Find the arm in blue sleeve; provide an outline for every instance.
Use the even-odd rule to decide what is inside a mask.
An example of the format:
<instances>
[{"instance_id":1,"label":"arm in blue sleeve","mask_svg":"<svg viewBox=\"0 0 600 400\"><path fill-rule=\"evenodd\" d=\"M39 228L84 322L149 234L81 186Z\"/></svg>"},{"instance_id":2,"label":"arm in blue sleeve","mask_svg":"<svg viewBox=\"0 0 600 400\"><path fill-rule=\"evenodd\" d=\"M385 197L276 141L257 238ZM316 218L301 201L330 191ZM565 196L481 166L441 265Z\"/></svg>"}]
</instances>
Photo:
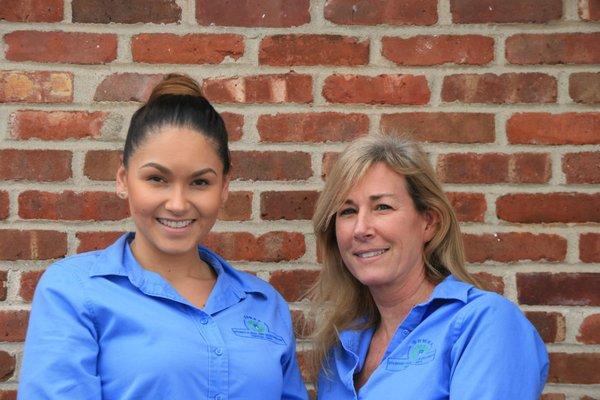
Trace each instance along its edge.
<instances>
[{"instance_id":1,"label":"arm in blue sleeve","mask_svg":"<svg viewBox=\"0 0 600 400\"><path fill-rule=\"evenodd\" d=\"M301 375L296 354L296 347L295 336L293 330L290 312L283 298L279 299L285 306L281 308L282 317L286 324L289 333L287 336L287 347L284 360L282 360L283 378L283 387L282 400L308 400L308 394Z\"/></svg>"},{"instance_id":2,"label":"arm in blue sleeve","mask_svg":"<svg viewBox=\"0 0 600 400\"><path fill-rule=\"evenodd\" d=\"M36 289L29 321L19 385L18 396L20 400L43 400L47 399L58 400L62 399L101 400L101 383L97 371L98 344L92 315L86 304L84 293L84 286L73 267L57 263L50 267L43 275Z\"/></svg>"},{"instance_id":3,"label":"arm in blue sleeve","mask_svg":"<svg viewBox=\"0 0 600 400\"><path fill-rule=\"evenodd\" d=\"M538 400L544 386L548 371L548 357L544 344L535 329L516 306L500 296L490 295L485 298L486 304L473 307L466 306L464 315L457 321L456 328L457 339L451 351L450 399L461 400L503 400L507 399Z\"/></svg>"}]
</instances>

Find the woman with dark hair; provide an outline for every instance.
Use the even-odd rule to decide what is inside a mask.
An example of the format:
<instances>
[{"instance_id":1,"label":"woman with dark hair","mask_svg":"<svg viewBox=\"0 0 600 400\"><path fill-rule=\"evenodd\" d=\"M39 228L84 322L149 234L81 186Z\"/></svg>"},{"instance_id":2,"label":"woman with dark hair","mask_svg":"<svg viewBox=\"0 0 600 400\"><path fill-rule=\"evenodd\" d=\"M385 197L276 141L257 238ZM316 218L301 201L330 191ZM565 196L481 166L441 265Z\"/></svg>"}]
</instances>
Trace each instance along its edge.
<instances>
[{"instance_id":1,"label":"woman with dark hair","mask_svg":"<svg viewBox=\"0 0 600 400\"><path fill-rule=\"evenodd\" d=\"M548 359L544 345L534 328L515 305L497 294L481 290L465 268L461 236L456 217L425 155L413 141L387 136L369 136L351 143L341 155L329 175L324 189L317 203L313 222L323 266L312 294L316 321L313 337L312 372L317 384L319 400L361 399L366 400L407 399L432 400L538 400L548 374Z\"/></svg>"},{"instance_id":2,"label":"woman with dark hair","mask_svg":"<svg viewBox=\"0 0 600 400\"><path fill-rule=\"evenodd\" d=\"M227 134L222 118L202 95L195 81L183 75L168 75L154 90L148 102L133 115L127 136L121 165L117 173L117 196L127 200L137 232L125 234L107 249L73 256L53 264L40 279L34 298L26 341L18 395L19 399L105 399L133 400L148 399L174 400L193 399L307 399L307 394L300 375L295 354L295 343L289 311L284 300L271 286L252 275L235 270L217 254L197 244L203 242L216 221L220 209L227 199L230 163Z\"/></svg>"}]
</instances>

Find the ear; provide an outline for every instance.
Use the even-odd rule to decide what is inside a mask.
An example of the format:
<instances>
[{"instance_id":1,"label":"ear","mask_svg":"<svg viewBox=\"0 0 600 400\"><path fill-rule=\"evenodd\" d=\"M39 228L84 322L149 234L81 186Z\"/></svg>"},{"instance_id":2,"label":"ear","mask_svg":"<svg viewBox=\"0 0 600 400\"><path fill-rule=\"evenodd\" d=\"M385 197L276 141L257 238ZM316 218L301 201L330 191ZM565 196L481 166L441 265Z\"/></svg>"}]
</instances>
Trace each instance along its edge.
<instances>
[{"instance_id":1,"label":"ear","mask_svg":"<svg viewBox=\"0 0 600 400\"><path fill-rule=\"evenodd\" d=\"M128 192L127 181L127 171L122 162L118 169L116 175L116 191L117 193L124 192Z\"/></svg>"},{"instance_id":2,"label":"ear","mask_svg":"<svg viewBox=\"0 0 600 400\"><path fill-rule=\"evenodd\" d=\"M432 209L428 209L423 215L426 223L423 237L424 239L424 243L428 242L434 237L437 232L439 228L439 224L440 220L439 215L437 211Z\"/></svg>"},{"instance_id":3,"label":"ear","mask_svg":"<svg viewBox=\"0 0 600 400\"><path fill-rule=\"evenodd\" d=\"M221 194L221 206L224 206L228 198L229 192L229 186L230 180L229 175L224 175L223 180L223 184Z\"/></svg>"}]
</instances>

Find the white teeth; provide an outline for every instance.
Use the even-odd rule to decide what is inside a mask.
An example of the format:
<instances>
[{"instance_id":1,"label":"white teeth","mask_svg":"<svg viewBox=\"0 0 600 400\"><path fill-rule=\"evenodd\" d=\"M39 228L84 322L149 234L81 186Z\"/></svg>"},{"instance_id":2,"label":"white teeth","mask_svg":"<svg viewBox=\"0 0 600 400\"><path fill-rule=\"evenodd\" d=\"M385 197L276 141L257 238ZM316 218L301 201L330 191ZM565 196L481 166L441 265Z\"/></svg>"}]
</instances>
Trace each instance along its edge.
<instances>
[{"instance_id":1,"label":"white teeth","mask_svg":"<svg viewBox=\"0 0 600 400\"><path fill-rule=\"evenodd\" d=\"M194 221L192 220L183 220L179 221L164 219L158 218L157 220L162 224L168 227L173 228L183 228L189 225Z\"/></svg>"},{"instance_id":2,"label":"white teeth","mask_svg":"<svg viewBox=\"0 0 600 400\"><path fill-rule=\"evenodd\" d=\"M365 258L377 256L382 254L386 251L388 250L384 249L381 249L383 250L371 251L357 254L357 256L361 258Z\"/></svg>"}]
</instances>

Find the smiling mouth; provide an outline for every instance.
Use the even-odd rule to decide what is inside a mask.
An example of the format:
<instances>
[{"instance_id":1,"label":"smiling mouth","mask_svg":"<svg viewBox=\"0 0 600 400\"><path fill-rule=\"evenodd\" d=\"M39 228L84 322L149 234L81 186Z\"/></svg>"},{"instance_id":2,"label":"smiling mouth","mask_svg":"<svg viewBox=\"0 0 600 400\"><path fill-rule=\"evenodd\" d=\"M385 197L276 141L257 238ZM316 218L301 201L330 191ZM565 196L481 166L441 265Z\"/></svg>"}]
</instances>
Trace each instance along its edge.
<instances>
[{"instance_id":1,"label":"smiling mouth","mask_svg":"<svg viewBox=\"0 0 600 400\"><path fill-rule=\"evenodd\" d=\"M160 218L157 218L157 221L161 224L170 228L179 229L185 228L195 221L194 219L184 220L172 220Z\"/></svg>"},{"instance_id":2,"label":"smiling mouth","mask_svg":"<svg viewBox=\"0 0 600 400\"><path fill-rule=\"evenodd\" d=\"M361 252L354 253L357 257L362 258L369 258L378 256L388 251L388 249L378 249L380 250L376 250Z\"/></svg>"}]
</instances>

